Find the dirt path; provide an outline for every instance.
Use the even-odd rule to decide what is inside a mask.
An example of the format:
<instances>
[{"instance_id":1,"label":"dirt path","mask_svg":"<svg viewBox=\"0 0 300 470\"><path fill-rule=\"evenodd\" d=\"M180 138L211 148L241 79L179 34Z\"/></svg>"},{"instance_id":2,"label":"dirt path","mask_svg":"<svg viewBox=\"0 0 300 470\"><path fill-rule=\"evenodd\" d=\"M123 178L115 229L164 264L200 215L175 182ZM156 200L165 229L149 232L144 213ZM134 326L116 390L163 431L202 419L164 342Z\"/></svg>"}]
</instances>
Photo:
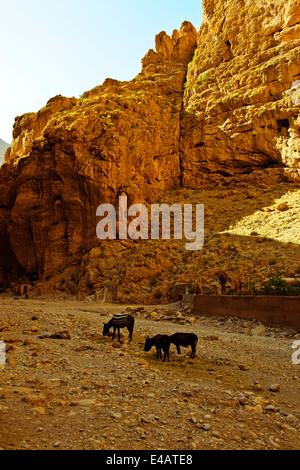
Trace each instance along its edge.
<instances>
[{"instance_id":1,"label":"dirt path","mask_svg":"<svg viewBox=\"0 0 300 470\"><path fill-rule=\"evenodd\" d=\"M120 343L102 335L102 325L114 312L124 310L124 306L66 300L28 300L1 295L0 300L0 338L6 345L6 365L0 365L0 449L84 449L149 450L228 449L299 449L298 439L300 411L299 378L300 365L293 364L291 344L298 336L295 332L266 328L254 322L248 323L232 318L195 318L186 314L176 316L178 305L163 307L168 314L160 315L161 306L150 316L155 307L145 307L143 313L136 313L135 327L132 344L127 342L127 330L123 335ZM169 362L157 361L154 349L149 352L143 352L144 336L161 332L169 334L178 331L194 331L199 337L196 359L189 359L189 349L184 347L180 356L171 345ZM71 339L55 338L49 336L66 330Z\"/></svg>"}]
</instances>

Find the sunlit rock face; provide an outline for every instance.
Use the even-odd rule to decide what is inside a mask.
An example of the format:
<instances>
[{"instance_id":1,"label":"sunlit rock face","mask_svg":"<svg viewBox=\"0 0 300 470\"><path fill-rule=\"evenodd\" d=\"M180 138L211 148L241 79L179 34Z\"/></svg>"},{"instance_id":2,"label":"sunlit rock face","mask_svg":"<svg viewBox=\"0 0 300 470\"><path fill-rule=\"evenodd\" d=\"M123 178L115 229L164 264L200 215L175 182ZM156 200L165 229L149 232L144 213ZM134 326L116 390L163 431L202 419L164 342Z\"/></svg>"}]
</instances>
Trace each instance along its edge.
<instances>
[{"instance_id":1,"label":"sunlit rock face","mask_svg":"<svg viewBox=\"0 0 300 470\"><path fill-rule=\"evenodd\" d=\"M205 0L203 22L197 38L197 46L193 59L189 64L184 99L184 108L185 114L182 120L182 184L197 186L202 181L210 180L223 182L265 179L265 184L281 171L272 168L287 168L284 176L296 178L299 173L300 153L299 138L300 120L299 116L300 102L297 98L297 90L292 88L300 78L300 10L298 1L257 1L245 0L241 2L233 1ZM261 168L270 168L262 174L253 172Z\"/></svg>"}]
</instances>

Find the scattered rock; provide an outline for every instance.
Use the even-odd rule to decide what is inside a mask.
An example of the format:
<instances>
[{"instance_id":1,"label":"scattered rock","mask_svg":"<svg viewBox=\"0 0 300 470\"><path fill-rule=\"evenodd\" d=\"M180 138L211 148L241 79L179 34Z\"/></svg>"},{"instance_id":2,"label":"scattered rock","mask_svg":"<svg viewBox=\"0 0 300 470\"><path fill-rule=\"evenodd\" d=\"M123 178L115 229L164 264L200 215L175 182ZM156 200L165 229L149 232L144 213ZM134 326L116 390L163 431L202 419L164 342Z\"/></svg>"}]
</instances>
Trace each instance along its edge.
<instances>
[{"instance_id":1,"label":"scattered rock","mask_svg":"<svg viewBox=\"0 0 300 470\"><path fill-rule=\"evenodd\" d=\"M274 405L270 404L265 407L267 408L265 408L267 412L274 412L276 411L276 407Z\"/></svg>"},{"instance_id":2,"label":"scattered rock","mask_svg":"<svg viewBox=\"0 0 300 470\"><path fill-rule=\"evenodd\" d=\"M245 406L245 410L253 413L258 413L258 414L263 412L263 409L261 405L259 404L255 405L247 405Z\"/></svg>"},{"instance_id":3,"label":"scattered rock","mask_svg":"<svg viewBox=\"0 0 300 470\"><path fill-rule=\"evenodd\" d=\"M109 414L111 417L117 420L121 419L122 418L122 414L119 412L110 411Z\"/></svg>"},{"instance_id":4,"label":"scattered rock","mask_svg":"<svg viewBox=\"0 0 300 470\"><path fill-rule=\"evenodd\" d=\"M105 450L106 448L105 443L103 441L97 440L93 440L91 444L91 449L94 450Z\"/></svg>"},{"instance_id":5,"label":"scattered rock","mask_svg":"<svg viewBox=\"0 0 300 470\"><path fill-rule=\"evenodd\" d=\"M0 331L8 330L10 325L9 324L8 322L2 322L2 324L0 326Z\"/></svg>"},{"instance_id":6,"label":"scattered rock","mask_svg":"<svg viewBox=\"0 0 300 470\"><path fill-rule=\"evenodd\" d=\"M188 446L189 450L197 450L197 443L195 442L191 442Z\"/></svg>"},{"instance_id":7,"label":"scattered rock","mask_svg":"<svg viewBox=\"0 0 300 470\"><path fill-rule=\"evenodd\" d=\"M238 367L239 369L245 371L249 370L249 366L245 364L239 364Z\"/></svg>"},{"instance_id":8,"label":"scattered rock","mask_svg":"<svg viewBox=\"0 0 300 470\"><path fill-rule=\"evenodd\" d=\"M276 383L277 384L271 384L269 388L270 391L275 392L279 392L280 390L280 384Z\"/></svg>"},{"instance_id":9,"label":"scattered rock","mask_svg":"<svg viewBox=\"0 0 300 470\"><path fill-rule=\"evenodd\" d=\"M239 405L240 403L243 407L244 406L247 404L247 400L246 396L242 395L241 394L238 398Z\"/></svg>"},{"instance_id":10,"label":"scattered rock","mask_svg":"<svg viewBox=\"0 0 300 470\"><path fill-rule=\"evenodd\" d=\"M82 406L91 406L96 404L97 402L98 401L94 399L90 399L86 398L88 399L82 399L77 402L77 405Z\"/></svg>"},{"instance_id":11,"label":"scattered rock","mask_svg":"<svg viewBox=\"0 0 300 470\"><path fill-rule=\"evenodd\" d=\"M289 207L287 203L288 202L283 202L279 204L276 207L277 210L281 211L285 211L289 209Z\"/></svg>"},{"instance_id":12,"label":"scattered rock","mask_svg":"<svg viewBox=\"0 0 300 470\"><path fill-rule=\"evenodd\" d=\"M40 394L36 395L31 394L24 397L23 396L23 401L27 404L35 406L41 405L46 403L46 399L44 395Z\"/></svg>"},{"instance_id":13,"label":"scattered rock","mask_svg":"<svg viewBox=\"0 0 300 470\"><path fill-rule=\"evenodd\" d=\"M46 411L44 407L38 406L40 407L35 407L31 410L35 413L33 414L40 415L45 415L46 413Z\"/></svg>"},{"instance_id":14,"label":"scattered rock","mask_svg":"<svg viewBox=\"0 0 300 470\"><path fill-rule=\"evenodd\" d=\"M45 333L41 333L39 336L40 339L46 338L50 338L51 337L51 333L49 332L43 332Z\"/></svg>"},{"instance_id":15,"label":"scattered rock","mask_svg":"<svg viewBox=\"0 0 300 470\"><path fill-rule=\"evenodd\" d=\"M260 325L256 327L252 329L251 329L250 333L253 335L259 336L260 335L264 334L266 331L266 329L264 325Z\"/></svg>"},{"instance_id":16,"label":"scattered rock","mask_svg":"<svg viewBox=\"0 0 300 470\"><path fill-rule=\"evenodd\" d=\"M206 423L205 422L202 426L202 429L206 431L209 431L211 428L210 424Z\"/></svg>"},{"instance_id":17,"label":"scattered rock","mask_svg":"<svg viewBox=\"0 0 300 470\"><path fill-rule=\"evenodd\" d=\"M253 389L257 391L261 390L262 388L262 386L260 382L259 381L255 381L254 386L253 384Z\"/></svg>"},{"instance_id":18,"label":"scattered rock","mask_svg":"<svg viewBox=\"0 0 300 470\"><path fill-rule=\"evenodd\" d=\"M218 335L212 335L214 334L206 336L202 339L214 341L219 340L219 339Z\"/></svg>"},{"instance_id":19,"label":"scattered rock","mask_svg":"<svg viewBox=\"0 0 300 470\"><path fill-rule=\"evenodd\" d=\"M55 339L70 339L70 335L68 331L65 330L57 333L52 334L50 337L50 338Z\"/></svg>"},{"instance_id":20,"label":"scattered rock","mask_svg":"<svg viewBox=\"0 0 300 470\"><path fill-rule=\"evenodd\" d=\"M35 340L31 338L26 338L28 339L25 339L23 344L26 346L29 345L33 345L35 342Z\"/></svg>"}]
</instances>

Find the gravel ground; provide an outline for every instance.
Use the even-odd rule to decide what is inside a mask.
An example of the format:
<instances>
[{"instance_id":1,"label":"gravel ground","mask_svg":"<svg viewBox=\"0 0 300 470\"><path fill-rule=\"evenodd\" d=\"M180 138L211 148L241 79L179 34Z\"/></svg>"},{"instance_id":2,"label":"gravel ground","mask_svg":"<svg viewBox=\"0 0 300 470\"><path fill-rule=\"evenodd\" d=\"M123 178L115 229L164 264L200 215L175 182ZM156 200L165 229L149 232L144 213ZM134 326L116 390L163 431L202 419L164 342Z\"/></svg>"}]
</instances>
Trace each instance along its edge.
<instances>
[{"instance_id":1,"label":"gravel ground","mask_svg":"<svg viewBox=\"0 0 300 470\"><path fill-rule=\"evenodd\" d=\"M102 304L98 302L46 299L35 300L10 297L3 293L0 298L0 338L6 345L6 364L0 366L0 448L8 450L22 449L79 450L179 450L254 449L295 450L299 448L299 420L300 416L299 383L300 364L293 364L291 344L299 335L296 331L269 328L257 322L248 322L231 317L223 318L195 317L179 310L179 304L152 307L146 306L139 312L135 310L135 326L132 343L128 342L127 330L122 331L121 341L102 335L103 322L111 318L112 314L124 310L126 306ZM178 331L193 332L198 335L196 359L190 359L190 348L182 348L181 355L172 344L169 361L157 360L154 348L147 352L143 350L146 335L153 336L158 333L171 334Z\"/></svg>"}]
</instances>

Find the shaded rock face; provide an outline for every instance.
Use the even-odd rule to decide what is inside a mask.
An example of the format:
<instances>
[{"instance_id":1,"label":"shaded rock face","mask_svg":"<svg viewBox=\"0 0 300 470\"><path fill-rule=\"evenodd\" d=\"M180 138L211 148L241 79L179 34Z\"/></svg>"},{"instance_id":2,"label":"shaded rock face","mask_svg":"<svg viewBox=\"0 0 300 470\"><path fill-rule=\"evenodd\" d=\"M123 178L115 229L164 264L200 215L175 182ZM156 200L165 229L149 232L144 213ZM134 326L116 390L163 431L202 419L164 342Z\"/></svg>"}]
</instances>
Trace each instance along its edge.
<instances>
[{"instance_id":1,"label":"shaded rock face","mask_svg":"<svg viewBox=\"0 0 300 470\"><path fill-rule=\"evenodd\" d=\"M297 178L299 174L299 104L293 98L296 90L288 91L300 76L300 14L296 1L262 2L205 0L203 23L198 34L190 22L186 22L170 36L162 31L155 39L156 50L150 50L142 60L142 72L129 83L110 79L79 98L54 97L37 113L30 113L15 119L12 147L6 152L6 162L0 170L0 215L4 221L1 232L13 255L17 266L26 273L45 280L67 267L81 265L81 277L85 275L95 249L99 251L99 259L118 256L121 261L123 246L117 241L109 254L96 237L96 207L103 202L117 204L119 194L128 195L128 204L156 202L159 194L177 185L194 188L215 184L265 184ZM5 279L16 277L16 269L11 274L6 272Z\"/></svg>"}]
</instances>

